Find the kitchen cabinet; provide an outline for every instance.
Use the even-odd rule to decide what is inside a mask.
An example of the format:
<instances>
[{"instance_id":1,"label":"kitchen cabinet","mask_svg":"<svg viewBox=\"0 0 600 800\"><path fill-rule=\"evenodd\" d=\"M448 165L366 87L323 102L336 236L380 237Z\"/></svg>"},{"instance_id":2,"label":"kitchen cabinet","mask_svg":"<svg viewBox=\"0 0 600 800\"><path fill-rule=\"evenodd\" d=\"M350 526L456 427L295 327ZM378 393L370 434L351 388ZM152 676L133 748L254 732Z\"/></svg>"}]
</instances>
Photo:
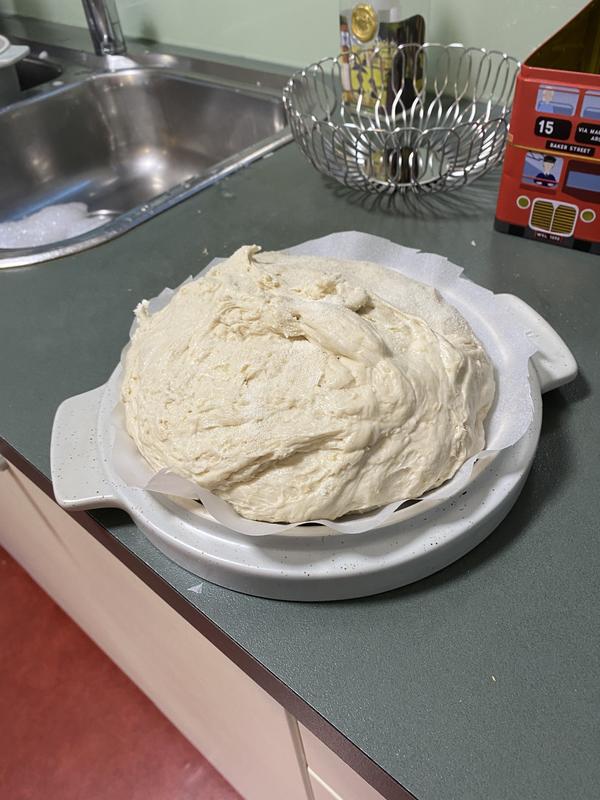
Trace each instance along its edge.
<instances>
[{"instance_id":1,"label":"kitchen cabinet","mask_svg":"<svg viewBox=\"0 0 600 800\"><path fill-rule=\"evenodd\" d=\"M247 800L314 800L296 720L239 668L111 554L40 489L12 465L5 461L0 476L0 543L115 662Z\"/></svg>"},{"instance_id":2,"label":"kitchen cabinet","mask_svg":"<svg viewBox=\"0 0 600 800\"><path fill-rule=\"evenodd\" d=\"M0 543L227 779L246 800L384 800L379 794L306 728L117 559L16 467L0 457Z\"/></svg>"},{"instance_id":3,"label":"kitchen cabinet","mask_svg":"<svg viewBox=\"0 0 600 800\"><path fill-rule=\"evenodd\" d=\"M384 800L383 796L373 788L304 726L300 724L299 727L310 780L315 800L337 800L341 798L345 800Z\"/></svg>"}]
</instances>

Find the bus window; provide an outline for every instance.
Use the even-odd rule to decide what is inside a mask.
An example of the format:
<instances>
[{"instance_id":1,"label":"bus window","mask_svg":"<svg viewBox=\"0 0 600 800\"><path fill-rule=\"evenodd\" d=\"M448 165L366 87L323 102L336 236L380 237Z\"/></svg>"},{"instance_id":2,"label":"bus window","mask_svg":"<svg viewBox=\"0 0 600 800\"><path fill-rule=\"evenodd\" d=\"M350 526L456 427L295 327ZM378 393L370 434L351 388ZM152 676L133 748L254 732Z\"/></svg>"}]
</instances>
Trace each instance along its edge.
<instances>
[{"instance_id":1,"label":"bus window","mask_svg":"<svg viewBox=\"0 0 600 800\"><path fill-rule=\"evenodd\" d=\"M584 94L584 97L581 112L581 117L587 119L600 121L600 93L589 91Z\"/></svg>"},{"instance_id":2,"label":"bus window","mask_svg":"<svg viewBox=\"0 0 600 800\"><path fill-rule=\"evenodd\" d=\"M548 86L542 86L538 89L536 104L536 111L548 114L554 114L566 116L573 116L576 108L579 95L578 90L559 88Z\"/></svg>"},{"instance_id":3,"label":"bus window","mask_svg":"<svg viewBox=\"0 0 600 800\"><path fill-rule=\"evenodd\" d=\"M563 189L566 194L594 203L600 204L600 164L581 162L575 160L570 162L564 183Z\"/></svg>"},{"instance_id":4,"label":"bus window","mask_svg":"<svg viewBox=\"0 0 600 800\"><path fill-rule=\"evenodd\" d=\"M522 183L536 186L542 188L554 190L556 189L560 180L564 159L553 155L527 151L522 174Z\"/></svg>"}]
</instances>

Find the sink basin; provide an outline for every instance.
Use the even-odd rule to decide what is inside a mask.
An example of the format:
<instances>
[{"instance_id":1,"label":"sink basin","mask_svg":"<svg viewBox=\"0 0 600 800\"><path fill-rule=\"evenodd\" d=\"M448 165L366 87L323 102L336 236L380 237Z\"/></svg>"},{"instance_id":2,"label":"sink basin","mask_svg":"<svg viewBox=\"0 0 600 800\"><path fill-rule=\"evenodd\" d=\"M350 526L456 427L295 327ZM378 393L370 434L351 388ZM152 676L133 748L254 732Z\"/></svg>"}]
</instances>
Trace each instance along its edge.
<instances>
[{"instance_id":1,"label":"sink basin","mask_svg":"<svg viewBox=\"0 0 600 800\"><path fill-rule=\"evenodd\" d=\"M76 202L86 203L90 214L99 215L105 224L77 238L30 249L0 250L0 267L32 263L90 247L122 233L250 161L290 140L280 97L174 74L163 69L133 68L110 73L95 74L73 83L50 89L0 111L0 151L2 158L3 189L0 195L0 222L19 220L49 205Z\"/></svg>"}]
</instances>

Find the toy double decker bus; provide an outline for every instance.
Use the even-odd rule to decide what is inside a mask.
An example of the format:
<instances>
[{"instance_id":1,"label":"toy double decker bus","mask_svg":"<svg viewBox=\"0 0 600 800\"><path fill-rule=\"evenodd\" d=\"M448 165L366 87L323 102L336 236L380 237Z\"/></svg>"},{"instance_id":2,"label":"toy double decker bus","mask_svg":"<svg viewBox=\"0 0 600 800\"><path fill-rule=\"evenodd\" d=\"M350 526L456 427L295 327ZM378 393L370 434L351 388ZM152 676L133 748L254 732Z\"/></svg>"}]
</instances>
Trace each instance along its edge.
<instances>
[{"instance_id":1,"label":"toy double decker bus","mask_svg":"<svg viewBox=\"0 0 600 800\"><path fill-rule=\"evenodd\" d=\"M511 124L496 212L495 228L501 231L600 254L600 73L600 0L594 0L576 17L529 58L523 66L517 79ZM586 40L593 34L591 50L586 48ZM577 42L577 47L569 47L569 42Z\"/></svg>"}]
</instances>

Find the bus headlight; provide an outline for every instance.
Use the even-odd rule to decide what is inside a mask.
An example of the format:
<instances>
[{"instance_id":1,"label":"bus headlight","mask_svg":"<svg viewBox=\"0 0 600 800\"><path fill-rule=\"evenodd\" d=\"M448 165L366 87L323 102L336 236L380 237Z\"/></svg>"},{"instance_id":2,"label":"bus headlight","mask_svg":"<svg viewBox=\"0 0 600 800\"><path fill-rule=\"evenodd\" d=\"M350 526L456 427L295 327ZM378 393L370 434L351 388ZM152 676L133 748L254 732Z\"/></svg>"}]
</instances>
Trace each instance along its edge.
<instances>
[{"instance_id":1,"label":"bus headlight","mask_svg":"<svg viewBox=\"0 0 600 800\"><path fill-rule=\"evenodd\" d=\"M523 209L527 209L530 205L531 203L530 198L524 195L522 195L517 198L516 203L519 208Z\"/></svg>"},{"instance_id":2,"label":"bus headlight","mask_svg":"<svg viewBox=\"0 0 600 800\"><path fill-rule=\"evenodd\" d=\"M592 209L587 208L581 211L580 215L580 219L585 223L589 223L593 222L596 218L596 212Z\"/></svg>"}]
</instances>

